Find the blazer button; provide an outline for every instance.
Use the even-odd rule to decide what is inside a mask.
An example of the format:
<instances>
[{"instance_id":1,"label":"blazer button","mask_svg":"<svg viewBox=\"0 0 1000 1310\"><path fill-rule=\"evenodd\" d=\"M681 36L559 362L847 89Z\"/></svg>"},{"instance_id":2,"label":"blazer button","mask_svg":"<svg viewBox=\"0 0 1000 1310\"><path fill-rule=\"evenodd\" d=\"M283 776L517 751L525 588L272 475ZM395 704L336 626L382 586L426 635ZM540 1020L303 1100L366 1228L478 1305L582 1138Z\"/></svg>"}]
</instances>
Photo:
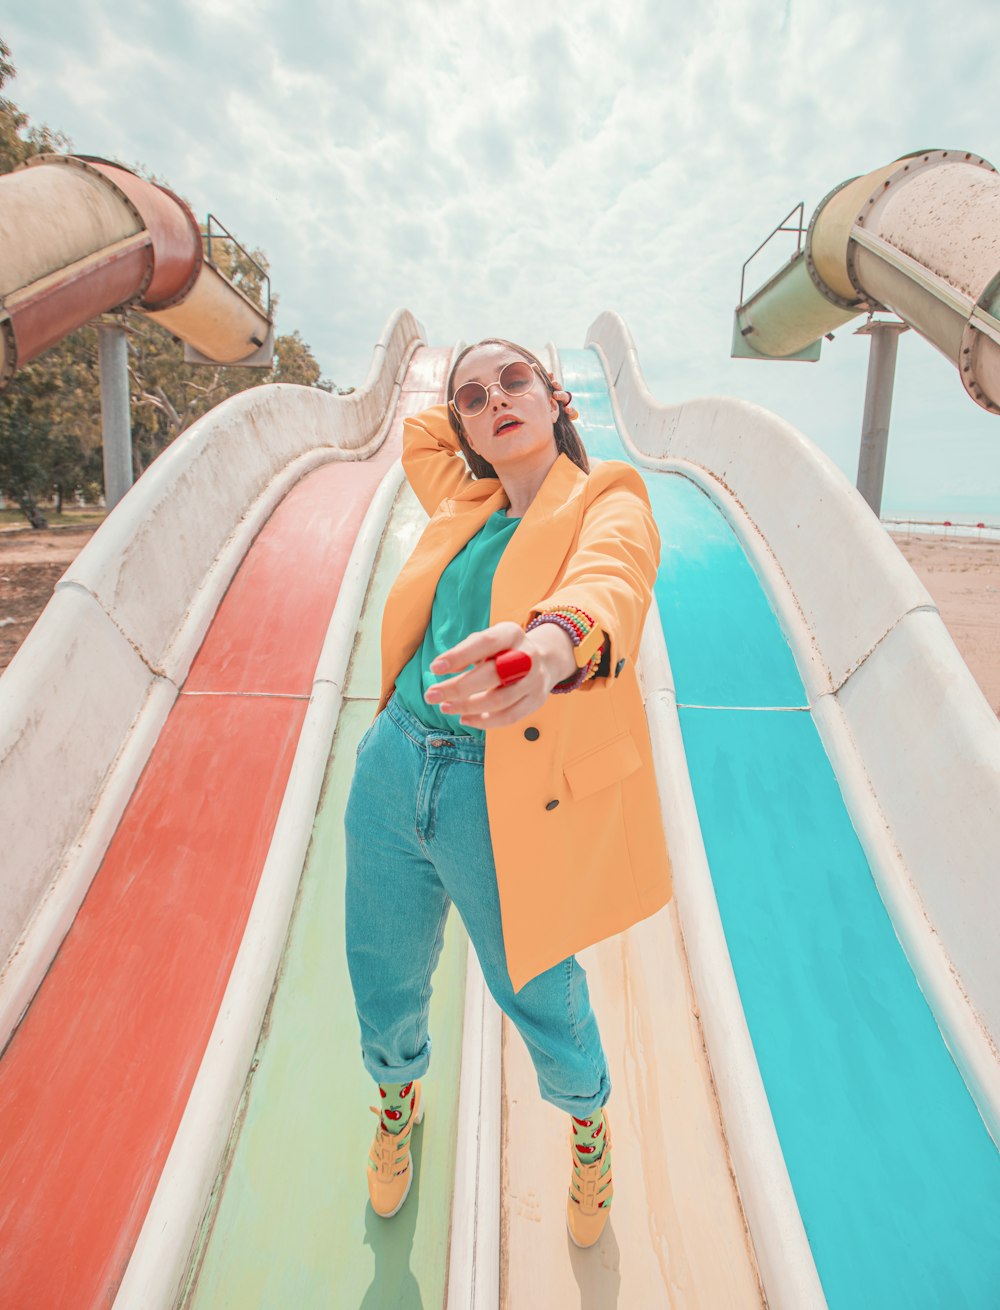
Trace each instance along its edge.
<instances>
[{"instance_id":1,"label":"blazer button","mask_svg":"<svg viewBox=\"0 0 1000 1310\"><path fill-rule=\"evenodd\" d=\"M531 726L524 730L524 736L527 740L532 741L537 740L540 735L540 733L537 727Z\"/></svg>"},{"instance_id":2,"label":"blazer button","mask_svg":"<svg viewBox=\"0 0 1000 1310\"><path fill-rule=\"evenodd\" d=\"M546 804L546 810L551 810L558 806L560 800L554 799Z\"/></svg>"},{"instance_id":3,"label":"blazer button","mask_svg":"<svg viewBox=\"0 0 1000 1310\"><path fill-rule=\"evenodd\" d=\"M623 656L617 663L615 669L615 677L617 678L622 670L626 663L626 659Z\"/></svg>"}]
</instances>

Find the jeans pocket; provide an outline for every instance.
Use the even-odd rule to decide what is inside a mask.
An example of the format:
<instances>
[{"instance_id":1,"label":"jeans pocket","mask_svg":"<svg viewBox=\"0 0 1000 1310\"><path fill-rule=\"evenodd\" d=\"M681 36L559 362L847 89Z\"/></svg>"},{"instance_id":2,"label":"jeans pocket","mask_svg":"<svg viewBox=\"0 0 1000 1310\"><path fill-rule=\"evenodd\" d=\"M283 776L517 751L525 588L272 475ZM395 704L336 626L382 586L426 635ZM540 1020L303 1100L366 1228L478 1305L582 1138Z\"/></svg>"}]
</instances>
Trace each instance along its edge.
<instances>
[{"instance_id":1,"label":"jeans pocket","mask_svg":"<svg viewBox=\"0 0 1000 1310\"><path fill-rule=\"evenodd\" d=\"M360 754L375 726L377 718L367 729L360 740L356 749L356 760L359 758Z\"/></svg>"}]
</instances>

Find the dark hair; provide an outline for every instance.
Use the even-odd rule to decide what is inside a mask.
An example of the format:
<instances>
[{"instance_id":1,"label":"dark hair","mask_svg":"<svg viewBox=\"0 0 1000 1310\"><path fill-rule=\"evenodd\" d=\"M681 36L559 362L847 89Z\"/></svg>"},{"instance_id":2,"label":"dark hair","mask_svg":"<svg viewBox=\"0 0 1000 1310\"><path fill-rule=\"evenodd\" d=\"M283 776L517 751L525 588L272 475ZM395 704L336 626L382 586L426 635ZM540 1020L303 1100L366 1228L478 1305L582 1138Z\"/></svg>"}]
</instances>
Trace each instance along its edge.
<instances>
[{"instance_id":1,"label":"dark hair","mask_svg":"<svg viewBox=\"0 0 1000 1310\"><path fill-rule=\"evenodd\" d=\"M461 422L450 404L454 395L454 378L459 364L469 352L487 344L497 344L507 347L537 366L550 394L559 388L552 383L546 370L539 359L525 348L505 339L488 338L466 347L455 359L447 383L448 418L475 477L480 478L499 478L495 468L486 460L473 450L469 444ZM584 473L589 474L590 467L586 451L573 423L568 416L564 407L560 403L554 426L554 434L557 452L566 454Z\"/></svg>"}]
</instances>

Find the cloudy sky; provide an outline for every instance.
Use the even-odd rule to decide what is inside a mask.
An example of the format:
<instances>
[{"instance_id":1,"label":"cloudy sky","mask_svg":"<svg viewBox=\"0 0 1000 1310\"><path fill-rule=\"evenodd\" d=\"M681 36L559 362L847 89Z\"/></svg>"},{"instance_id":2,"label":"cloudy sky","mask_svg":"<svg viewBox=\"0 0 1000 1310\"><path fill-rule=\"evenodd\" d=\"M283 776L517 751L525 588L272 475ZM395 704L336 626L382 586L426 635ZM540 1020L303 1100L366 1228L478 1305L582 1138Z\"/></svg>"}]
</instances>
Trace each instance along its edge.
<instances>
[{"instance_id":1,"label":"cloudy sky","mask_svg":"<svg viewBox=\"0 0 1000 1310\"><path fill-rule=\"evenodd\" d=\"M836 6L775 0L578 0L485 2L400 0L44 0L9 8L0 25L19 73L8 93L35 121L66 132L77 150L144 166L269 257L281 331L301 330L328 376L344 387L363 381L384 322L397 306L411 308L436 346L498 334L535 346L582 347L588 326L605 308L621 312L634 336L647 384L663 402L722 393L755 400L790 420L855 479L869 345L847 324L815 364L730 360L730 337L742 262L795 204L804 199L806 217L833 186L918 149L968 149L1000 166L1000 121L995 106L996 0L968 0L960 9L926 0L841 0ZM882 512L1000 518L1000 421L968 400L953 366L912 331L901 337Z\"/></svg>"}]
</instances>

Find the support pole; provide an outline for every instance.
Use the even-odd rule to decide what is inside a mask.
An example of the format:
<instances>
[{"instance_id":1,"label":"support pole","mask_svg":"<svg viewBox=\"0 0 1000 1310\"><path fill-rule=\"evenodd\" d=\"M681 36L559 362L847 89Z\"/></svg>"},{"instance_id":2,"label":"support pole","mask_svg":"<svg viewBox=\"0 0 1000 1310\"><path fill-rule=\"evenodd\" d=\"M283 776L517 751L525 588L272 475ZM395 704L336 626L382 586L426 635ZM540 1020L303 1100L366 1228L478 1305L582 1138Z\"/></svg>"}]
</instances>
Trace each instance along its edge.
<instances>
[{"instance_id":1,"label":"support pole","mask_svg":"<svg viewBox=\"0 0 1000 1310\"><path fill-rule=\"evenodd\" d=\"M114 508L133 484L129 383L126 332L118 322L97 322L103 441L104 488L106 506L109 511Z\"/></svg>"},{"instance_id":2,"label":"support pole","mask_svg":"<svg viewBox=\"0 0 1000 1310\"><path fill-rule=\"evenodd\" d=\"M857 479L857 487L875 514L880 517L887 444L899 333L907 330L907 324L895 320L871 321L855 331L855 335L870 335L871 340Z\"/></svg>"}]
</instances>

